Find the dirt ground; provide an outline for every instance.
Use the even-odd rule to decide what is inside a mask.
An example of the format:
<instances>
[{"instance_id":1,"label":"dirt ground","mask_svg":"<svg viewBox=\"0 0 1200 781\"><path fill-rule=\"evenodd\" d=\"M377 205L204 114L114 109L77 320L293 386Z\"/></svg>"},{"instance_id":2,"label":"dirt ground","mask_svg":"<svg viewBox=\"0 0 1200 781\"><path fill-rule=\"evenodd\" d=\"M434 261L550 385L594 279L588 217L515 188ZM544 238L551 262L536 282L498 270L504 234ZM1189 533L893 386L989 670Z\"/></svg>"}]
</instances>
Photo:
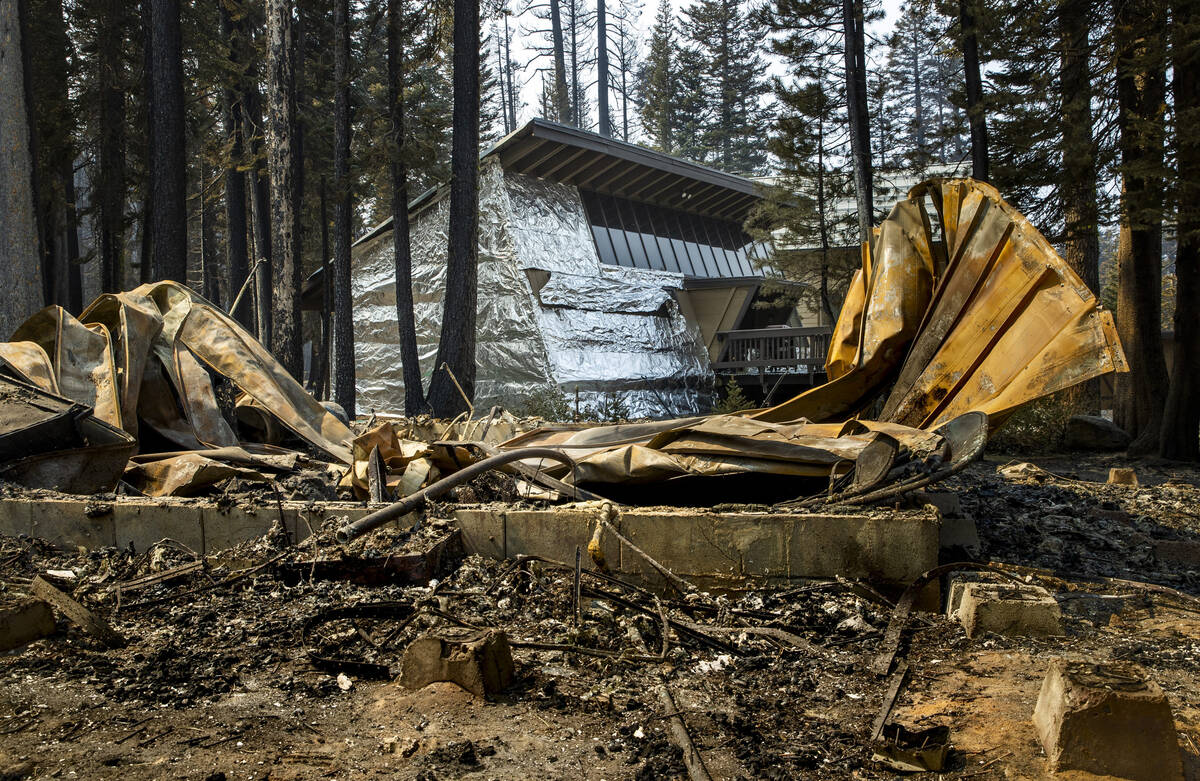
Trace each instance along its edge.
<instances>
[{"instance_id":1,"label":"dirt ground","mask_svg":"<svg viewBox=\"0 0 1200 781\"><path fill-rule=\"evenodd\" d=\"M421 550L453 533L449 522L434 520L412 534L377 532L348 552L268 536L207 561L203 570L143 589L114 587L194 560L192 554L166 542L151 551L60 552L31 539L0 538L0 603L19 599L37 574L69 570L75 575L54 581L104 617L129 640L125 648L107 649L61 617L57 634L0 657L0 778L302 779L376 777L424 779L639 778L687 777L655 687L665 679L713 778L875 779L897 774L872 759L869 737L888 682L870 672L891 608L852 583L811 583L780 591L676 595L584 575L577 625L571 568L540 561L500 562L469 557L451 562L434 582L362 584L343 578L400 550ZM1200 473L1168 464L1066 456L1036 459L1037 469L1004 469L1008 459L989 457L946 485L979 528L982 559L1039 569L1029 577L1052 589L1064 612L1065 637L1037 639L987 635L970 640L945 616L926 614L902 649L912 671L891 716L910 728L949 725L952 750L941 778L1043 778L1049 773L1029 719L1051 657L1128 660L1143 665L1171 699L1188 779L1200 778L1200 602L1150 591L1129 581L1156 584L1200 597ZM370 671L396 670L406 643L426 630L453 623L503 628L513 645L516 682L494 701L484 702L449 683L412 691ZM387 602L371 618L318 620L330 607ZM1142 487L1103 486L1109 467L1133 465ZM643 635L648 653L631 648L630 626ZM784 630L792 640L757 633L763 627ZM355 555L341 570L329 561Z\"/></svg>"}]
</instances>

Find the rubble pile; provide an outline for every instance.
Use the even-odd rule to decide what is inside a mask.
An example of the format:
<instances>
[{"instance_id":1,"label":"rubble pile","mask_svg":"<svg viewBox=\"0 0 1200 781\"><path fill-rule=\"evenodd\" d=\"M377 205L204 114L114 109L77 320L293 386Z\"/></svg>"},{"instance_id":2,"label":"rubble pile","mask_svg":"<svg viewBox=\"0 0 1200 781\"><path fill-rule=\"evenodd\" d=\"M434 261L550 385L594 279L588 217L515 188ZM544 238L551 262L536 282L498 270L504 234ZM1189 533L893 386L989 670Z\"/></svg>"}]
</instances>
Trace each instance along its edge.
<instances>
[{"instance_id":1,"label":"rubble pile","mask_svg":"<svg viewBox=\"0 0 1200 781\"><path fill-rule=\"evenodd\" d=\"M426 778L604 775L607 779L688 777L685 755L672 736L671 719L678 714L712 778L889 778L907 762L937 760L943 777L1041 777L1043 764L1030 718L1048 658L1132 662L1148 673L1174 710L1185 768L1200 761L1190 744L1200 728L1200 604L1194 597L1200 567L1154 555L1155 546L1200 530L1195 471L1139 469L1143 487L1132 489L1079 479L1081 471L1102 476L1106 463L1094 459L1070 478L1055 464L1016 472L997 462L980 462L953 479L963 512L977 521L984 554L1023 582L1045 588L1061 606L1061 637L980 631L970 639L955 616L917 612L898 649L893 675L872 670L894 617L893 599L865 583L839 579L717 594L689 586L655 590L603 572L582 555L581 567L527 556L505 561L462 555L445 504L432 504L417 531L388 526L342 547L332 544L336 518L303 543L292 544L280 530L214 556L200 557L167 539L147 551L61 552L27 537L0 542L0 602L11 603L35 577L46 578L108 621L125 643L113 649L60 616L56 634L0 659L0 732L6 734L2 760L40 775L120 773L125 777L195 777L310 778L368 773ZM503 632L513 656L512 684L485 701L448 682L410 691L394 680L414 639L465 627ZM391 564L440 544L446 550L435 573L408 572ZM947 734L941 752L907 751L888 736L923 735L935 727ZM656 691L669 690L677 711L666 713ZM495 487L483 482L468 488L484 497ZM908 672L893 697L890 686L901 669ZM1098 517L1111 545L1094 537ZM1135 534L1147 541L1126 549Z\"/></svg>"}]
</instances>

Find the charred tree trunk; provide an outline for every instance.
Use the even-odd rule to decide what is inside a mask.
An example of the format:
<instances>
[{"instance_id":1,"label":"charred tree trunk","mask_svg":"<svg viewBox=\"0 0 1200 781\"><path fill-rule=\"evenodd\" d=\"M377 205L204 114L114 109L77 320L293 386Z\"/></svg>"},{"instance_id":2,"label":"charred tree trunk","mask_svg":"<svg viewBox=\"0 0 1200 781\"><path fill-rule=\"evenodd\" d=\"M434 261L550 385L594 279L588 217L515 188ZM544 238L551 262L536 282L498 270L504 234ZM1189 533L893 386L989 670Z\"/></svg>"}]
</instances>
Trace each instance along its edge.
<instances>
[{"instance_id":1,"label":"charred tree trunk","mask_svg":"<svg viewBox=\"0 0 1200 781\"><path fill-rule=\"evenodd\" d=\"M298 255L299 215L295 207L297 193L296 122L293 9L292 0L268 0L266 23L267 42L268 94L266 137L268 164L272 185L270 204L273 255L271 264L271 350L292 377L302 380L302 369L299 296L300 278L300 259Z\"/></svg>"},{"instance_id":2,"label":"charred tree trunk","mask_svg":"<svg viewBox=\"0 0 1200 781\"><path fill-rule=\"evenodd\" d=\"M863 11L860 0L843 0L843 13L845 76L859 229L861 242L870 242L873 219L873 175L869 137L869 119L865 81L865 51Z\"/></svg>"},{"instance_id":3,"label":"charred tree trunk","mask_svg":"<svg viewBox=\"0 0 1200 781\"><path fill-rule=\"evenodd\" d=\"M244 137L249 139L252 159L250 200L254 249L251 271L255 276L253 284L255 296L255 317L258 340L267 347L272 344L272 241L270 207L270 177L265 164L264 136L260 94L257 85L251 81L243 98L245 127Z\"/></svg>"},{"instance_id":4,"label":"charred tree trunk","mask_svg":"<svg viewBox=\"0 0 1200 781\"><path fill-rule=\"evenodd\" d=\"M514 131L517 127L517 113L518 91L514 83L511 49L511 36L508 21L508 14L505 12L504 19L505 32L504 51L504 70L506 75L508 99L509 123Z\"/></svg>"},{"instance_id":5,"label":"charred tree trunk","mask_svg":"<svg viewBox=\"0 0 1200 781\"><path fill-rule=\"evenodd\" d=\"M1063 180L1060 188L1064 218L1064 259L1095 294L1100 292L1096 150L1092 132L1092 89L1089 59L1090 4L1085 0L1067 0L1060 7L1060 77L1062 96L1062 140ZM1100 402L1098 379L1071 387L1065 393L1072 406L1082 412L1098 414Z\"/></svg>"},{"instance_id":6,"label":"charred tree trunk","mask_svg":"<svg viewBox=\"0 0 1200 781\"><path fill-rule=\"evenodd\" d=\"M571 123L571 104L568 93L562 24L561 17L560 0L550 0L550 9L554 66L554 91L558 115L558 121L565 123Z\"/></svg>"},{"instance_id":7,"label":"charred tree trunk","mask_svg":"<svg viewBox=\"0 0 1200 781\"><path fill-rule=\"evenodd\" d=\"M1117 422L1135 438L1130 452L1143 453L1157 449L1168 382L1161 338L1161 275L1165 78L1165 48L1160 40L1166 19L1162 0L1134 0L1118 5L1114 26L1122 180L1121 219L1122 245L1118 255L1120 289L1117 316L1119 333L1130 367L1129 374L1117 376L1124 399Z\"/></svg>"},{"instance_id":8,"label":"charred tree trunk","mask_svg":"<svg viewBox=\"0 0 1200 781\"><path fill-rule=\"evenodd\" d=\"M201 294L216 306L221 307L220 264L217 259L217 248L214 234L215 222L211 200L207 196L206 191L209 175L206 164L202 159L199 164L200 178L198 193L198 203L200 226Z\"/></svg>"},{"instance_id":9,"label":"charred tree trunk","mask_svg":"<svg viewBox=\"0 0 1200 781\"><path fill-rule=\"evenodd\" d=\"M468 407L442 365L448 366L469 400L473 398L476 367L477 247L479 144L479 4L474 0L454 0L453 65L454 102L452 116L452 139L447 281L441 333L428 402L436 416L452 417Z\"/></svg>"},{"instance_id":10,"label":"charred tree trunk","mask_svg":"<svg viewBox=\"0 0 1200 781\"><path fill-rule=\"evenodd\" d=\"M78 243L74 197L74 174L75 146L73 137L74 123L68 79L70 47L62 0L37 0L30 8L35 22L29 30L28 46L31 60L31 84L33 99L37 178L40 185L38 207L42 232L42 273L45 301L78 311L78 296L74 308L69 301L70 275L78 270Z\"/></svg>"},{"instance_id":11,"label":"charred tree trunk","mask_svg":"<svg viewBox=\"0 0 1200 781\"><path fill-rule=\"evenodd\" d=\"M609 109L609 76L605 0L597 0L597 80L599 123L599 134L603 136L611 136Z\"/></svg>"},{"instance_id":12,"label":"charred tree trunk","mask_svg":"<svg viewBox=\"0 0 1200 781\"><path fill-rule=\"evenodd\" d=\"M353 320L351 289L351 208L349 184L349 159L351 138L349 80L350 39L349 34L349 0L335 0L334 35L335 56L334 173L335 181L333 275L333 400L344 408L351 419L355 418L355 366Z\"/></svg>"},{"instance_id":13,"label":"charred tree trunk","mask_svg":"<svg viewBox=\"0 0 1200 781\"><path fill-rule=\"evenodd\" d=\"M329 388L331 357L331 331L332 273L329 237L329 223L327 209L327 193L326 180L323 175L320 181L319 202L321 229L322 298L321 313L320 359L316 366L317 377L313 384L314 393L321 399L329 399Z\"/></svg>"},{"instance_id":14,"label":"charred tree trunk","mask_svg":"<svg viewBox=\"0 0 1200 781\"><path fill-rule=\"evenodd\" d=\"M389 0L388 44L389 98L391 126L393 136L390 150L396 309L405 394L405 414L411 417L428 411L420 369L416 337L411 268L411 254L408 213L407 125L405 111L404 15L404 0Z\"/></svg>"},{"instance_id":15,"label":"charred tree trunk","mask_svg":"<svg viewBox=\"0 0 1200 781\"><path fill-rule=\"evenodd\" d=\"M149 118L149 132L151 164L151 189L154 205L151 221L152 267L154 277L159 280L168 279L187 284L186 145L183 87L182 48L178 0L147 0L150 5L150 80L152 107Z\"/></svg>"},{"instance_id":16,"label":"charred tree trunk","mask_svg":"<svg viewBox=\"0 0 1200 781\"><path fill-rule=\"evenodd\" d=\"M1175 124L1177 200L1176 302L1174 320L1175 351L1158 452L1165 458L1196 460L1200 457L1200 127L1200 80L1196 72L1200 65L1200 45L1195 36L1200 17L1194 2L1179 0L1173 4L1172 39L1173 91L1176 120Z\"/></svg>"},{"instance_id":17,"label":"charred tree trunk","mask_svg":"<svg viewBox=\"0 0 1200 781\"><path fill-rule=\"evenodd\" d=\"M971 140L972 174L973 178L985 182L990 180L988 144L978 48L977 27L975 16L974 0L959 0L959 18L965 78L965 87L969 127Z\"/></svg>"},{"instance_id":18,"label":"charred tree trunk","mask_svg":"<svg viewBox=\"0 0 1200 781\"><path fill-rule=\"evenodd\" d=\"M4 269L8 281L4 295L0 297L0 339L6 339L27 318L43 306L43 289L39 259L39 233L35 211L36 204L29 64L28 50L25 41L25 0L0 4L0 183L0 268Z\"/></svg>"},{"instance_id":19,"label":"charred tree trunk","mask_svg":"<svg viewBox=\"0 0 1200 781\"><path fill-rule=\"evenodd\" d=\"M242 108L242 95L244 88L241 57L244 29L241 19L234 20L223 0L217 0L223 37L229 51L229 66L234 75L222 89L223 122L228 141L229 155L224 173L226 259L231 300L241 291L249 272L249 259L247 242L246 179L244 171L244 142ZM244 296L237 310L229 313L249 330L253 325L252 309Z\"/></svg>"},{"instance_id":20,"label":"charred tree trunk","mask_svg":"<svg viewBox=\"0 0 1200 781\"><path fill-rule=\"evenodd\" d=\"M99 18L100 24L97 33L99 112L98 120L99 142L97 153L98 162L95 190L97 214L97 250L99 255L101 292L114 292L124 287L124 258L126 179L126 92L124 84L125 64L122 50L127 19L124 1L120 0L107 0Z\"/></svg>"}]
</instances>

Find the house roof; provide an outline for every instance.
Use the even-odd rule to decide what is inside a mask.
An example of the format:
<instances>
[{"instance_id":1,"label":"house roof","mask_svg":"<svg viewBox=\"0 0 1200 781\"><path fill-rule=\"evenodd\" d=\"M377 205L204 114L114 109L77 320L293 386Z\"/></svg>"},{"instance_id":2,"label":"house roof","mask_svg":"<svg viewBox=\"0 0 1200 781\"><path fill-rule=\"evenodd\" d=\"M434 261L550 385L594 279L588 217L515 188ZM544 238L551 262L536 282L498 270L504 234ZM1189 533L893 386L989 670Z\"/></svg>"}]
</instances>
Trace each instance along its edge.
<instances>
[{"instance_id":1,"label":"house roof","mask_svg":"<svg viewBox=\"0 0 1200 781\"><path fill-rule=\"evenodd\" d=\"M496 156L505 170L622 198L734 223L740 226L753 206L762 198L760 187L755 181L640 146L536 117L498 141L481 155L481 160ZM448 186L443 184L425 191L409 203L410 219L448 194ZM323 274L319 268L304 282L302 294L304 308L316 307ZM354 241L355 247L391 230L392 220L388 218Z\"/></svg>"},{"instance_id":2,"label":"house roof","mask_svg":"<svg viewBox=\"0 0 1200 781\"><path fill-rule=\"evenodd\" d=\"M495 144L484 156L497 156L506 170L616 196L734 222L742 223L751 207L761 199L758 186L751 180L640 146L543 119L533 119Z\"/></svg>"}]
</instances>

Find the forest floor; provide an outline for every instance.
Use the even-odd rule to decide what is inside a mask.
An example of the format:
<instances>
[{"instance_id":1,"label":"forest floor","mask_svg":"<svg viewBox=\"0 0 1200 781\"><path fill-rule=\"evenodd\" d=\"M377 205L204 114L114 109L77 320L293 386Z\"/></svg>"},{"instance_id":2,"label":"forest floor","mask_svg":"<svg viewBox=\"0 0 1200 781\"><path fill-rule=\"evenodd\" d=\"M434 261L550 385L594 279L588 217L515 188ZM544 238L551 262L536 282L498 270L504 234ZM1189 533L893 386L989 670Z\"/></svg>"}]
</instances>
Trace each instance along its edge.
<instances>
[{"instance_id":1,"label":"forest floor","mask_svg":"<svg viewBox=\"0 0 1200 781\"><path fill-rule=\"evenodd\" d=\"M202 571L136 591L112 587L193 560L189 554L167 544L150 554L124 551L61 552L30 539L0 538L0 603L16 599L36 575L58 570L56 582L109 621L129 642L108 650L63 618L57 634L0 656L0 778L312 779L361 777L519 779L531 778L648 779L687 777L655 687L664 679L713 778L895 778L896 772L873 760L869 737L888 682L870 671L891 611L879 598L849 582L813 583L784 590L677 596L586 576L576 625L572 568L541 561L501 562L470 556L451 562L440 579L421 586L325 579L311 563L320 541L293 546L272 534L207 561ZM1187 778L1200 780L1200 603L1126 582L1153 583L1200 597L1200 471L1171 465L1074 455L1033 459L1039 469L1004 469L1007 459L991 456L946 484L978 527L984 560L1022 566L1058 596L1066 635L1043 639L985 635L968 641L960 625L939 614L923 614L901 652L912 670L890 717L912 728L947 725L952 748L942 778L1043 778L1049 772L1029 719L1050 657L1127 660L1142 665L1166 692L1174 711ZM501 628L513 643L515 683L489 702L445 682L414 691L364 672L397 667L409 639L446 622ZM354 551L365 558L427 547L453 533L449 521L433 519L415 533L378 532ZM375 617L313 622L332 607L383 602ZM1109 466L1134 466L1141 488L1104 485ZM350 658L384 668L329 666L313 656ZM648 651L630 659L630 625L643 635ZM799 640L785 641L737 628L780 628ZM664 643L663 617L701 626L689 632L675 622ZM665 652L661 664L643 658Z\"/></svg>"}]
</instances>

